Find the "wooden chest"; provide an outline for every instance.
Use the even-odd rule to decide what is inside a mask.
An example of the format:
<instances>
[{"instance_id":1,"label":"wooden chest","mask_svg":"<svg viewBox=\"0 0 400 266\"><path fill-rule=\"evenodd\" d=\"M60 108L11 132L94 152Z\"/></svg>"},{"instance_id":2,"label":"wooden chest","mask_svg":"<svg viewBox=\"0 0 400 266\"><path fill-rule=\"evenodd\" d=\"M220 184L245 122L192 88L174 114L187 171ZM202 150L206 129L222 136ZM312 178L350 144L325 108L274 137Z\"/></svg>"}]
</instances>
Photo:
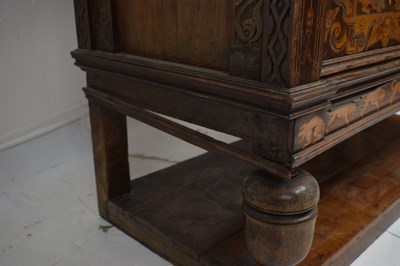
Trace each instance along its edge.
<instances>
[{"instance_id":1,"label":"wooden chest","mask_svg":"<svg viewBox=\"0 0 400 266\"><path fill-rule=\"evenodd\" d=\"M246 241L250 253L260 264L289 265L299 263L307 254L311 246L319 195L318 186L310 174L298 167L352 136L392 115L400 109L400 1L393 0L125 0L74 0L79 49L72 52L78 66L87 73L87 85L84 89L90 104L100 214L176 263L187 264L187 255L203 265L197 254L172 247L157 248L126 224L136 218L120 218L121 214L115 214L115 201L131 191L127 157L126 128L125 116L130 116L210 151L230 155L259 169L246 177L243 188L243 210L246 216ZM168 116L240 137L250 145L249 149L226 144L178 124L159 114ZM399 214L399 202L387 204L395 211Z\"/></svg>"}]
</instances>

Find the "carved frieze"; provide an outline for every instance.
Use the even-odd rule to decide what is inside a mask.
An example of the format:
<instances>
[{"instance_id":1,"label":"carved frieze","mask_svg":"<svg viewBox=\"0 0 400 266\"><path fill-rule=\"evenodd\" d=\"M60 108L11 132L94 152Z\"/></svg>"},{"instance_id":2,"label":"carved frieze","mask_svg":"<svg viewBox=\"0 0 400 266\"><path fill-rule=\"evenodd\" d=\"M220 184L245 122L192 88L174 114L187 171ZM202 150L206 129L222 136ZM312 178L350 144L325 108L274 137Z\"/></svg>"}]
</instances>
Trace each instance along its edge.
<instances>
[{"instance_id":1,"label":"carved frieze","mask_svg":"<svg viewBox=\"0 0 400 266\"><path fill-rule=\"evenodd\" d=\"M236 12L236 19L235 23L236 37L236 42L240 44L245 44L250 45L256 42L260 39L263 30L262 25L262 13L263 0L235 0Z\"/></svg>"}]
</instances>

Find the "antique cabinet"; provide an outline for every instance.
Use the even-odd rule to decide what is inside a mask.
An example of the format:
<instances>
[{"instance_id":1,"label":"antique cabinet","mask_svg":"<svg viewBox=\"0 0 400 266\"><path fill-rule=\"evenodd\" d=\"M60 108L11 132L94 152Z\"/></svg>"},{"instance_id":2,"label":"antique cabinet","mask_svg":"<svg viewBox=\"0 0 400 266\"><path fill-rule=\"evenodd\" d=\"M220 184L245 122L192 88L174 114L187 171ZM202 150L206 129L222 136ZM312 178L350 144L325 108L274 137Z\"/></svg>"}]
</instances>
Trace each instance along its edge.
<instances>
[{"instance_id":1,"label":"antique cabinet","mask_svg":"<svg viewBox=\"0 0 400 266\"><path fill-rule=\"evenodd\" d=\"M244 255L235 261L240 265L252 265L256 262L265 265L292 265L300 263L308 253L312 243L320 193L318 181L301 166L354 135L392 115L400 109L400 1L393 0L104 0L74 0L75 8L78 49L72 52L78 66L87 73L87 85L84 89L90 108L99 210L102 216L174 263L185 265L235 265L221 263L207 255L214 249L220 256L235 258L233 250ZM167 170L169 180L158 174L130 182L127 154L126 116L130 116L209 151L232 156L240 161L209 155ZM378 176L382 179L376 186L390 186L392 196L374 217L386 226L399 215L399 168ZM188 182L193 190L193 182L221 182L218 192L236 194L235 198L222 204L219 200L200 207L199 202L208 197L201 186L194 192L202 195L196 199L177 188ZM242 144L229 145L181 125L160 114L206 127L242 138ZM342 263L350 263L377 235L376 226L369 230L354 231L344 246L360 237L367 239L362 247L344 250ZM244 228L246 234L239 234L241 244L223 248L221 242ZM391 118L392 123L385 130L398 133L395 118ZM328 259L321 254L310 264L327 263ZM240 206L242 181L243 185L243 210L246 222L244 226ZM166 202L165 198L173 199L161 212L156 204ZM330 164L329 172L335 172L342 162ZM226 213L228 208L235 208L234 214ZM242 246L246 241L249 254ZM229 224L222 229L221 224Z\"/></svg>"}]
</instances>

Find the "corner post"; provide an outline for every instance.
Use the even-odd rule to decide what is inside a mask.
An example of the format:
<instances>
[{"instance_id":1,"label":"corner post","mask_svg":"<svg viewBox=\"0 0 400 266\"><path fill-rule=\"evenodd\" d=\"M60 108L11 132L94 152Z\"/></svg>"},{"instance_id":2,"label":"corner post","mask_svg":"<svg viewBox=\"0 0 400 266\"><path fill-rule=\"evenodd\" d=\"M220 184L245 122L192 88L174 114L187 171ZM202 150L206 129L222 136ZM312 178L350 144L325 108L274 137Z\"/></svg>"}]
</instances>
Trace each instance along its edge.
<instances>
[{"instance_id":1,"label":"corner post","mask_svg":"<svg viewBox=\"0 0 400 266\"><path fill-rule=\"evenodd\" d=\"M94 100L89 99L90 118L92 135L93 151L95 170L99 212L102 217L106 219L108 218L106 205L108 201L117 196L130 192L130 179L128 155L127 128L125 115L119 113L98 105Z\"/></svg>"}]
</instances>

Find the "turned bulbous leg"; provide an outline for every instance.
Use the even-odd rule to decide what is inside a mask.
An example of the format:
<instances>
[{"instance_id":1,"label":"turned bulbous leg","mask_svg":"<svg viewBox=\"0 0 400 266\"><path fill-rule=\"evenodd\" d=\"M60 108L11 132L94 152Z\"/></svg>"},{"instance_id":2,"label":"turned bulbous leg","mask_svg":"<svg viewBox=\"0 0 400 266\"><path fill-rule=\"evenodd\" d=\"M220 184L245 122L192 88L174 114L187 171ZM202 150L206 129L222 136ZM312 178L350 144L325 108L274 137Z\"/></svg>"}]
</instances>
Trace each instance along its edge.
<instances>
[{"instance_id":1,"label":"turned bulbous leg","mask_svg":"<svg viewBox=\"0 0 400 266\"><path fill-rule=\"evenodd\" d=\"M317 181L308 173L300 169L297 175L288 181L284 179L272 176L262 170L257 170L251 173L245 178L243 186L243 194L244 198L243 209L246 219L246 226L245 231L247 246L250 253L255 260L263 265L286 266L298 264L306 257L310 249L313 240L315 223L317 215L317 206L319 199L319 187Z\"/></svg>"}]
</instances>

